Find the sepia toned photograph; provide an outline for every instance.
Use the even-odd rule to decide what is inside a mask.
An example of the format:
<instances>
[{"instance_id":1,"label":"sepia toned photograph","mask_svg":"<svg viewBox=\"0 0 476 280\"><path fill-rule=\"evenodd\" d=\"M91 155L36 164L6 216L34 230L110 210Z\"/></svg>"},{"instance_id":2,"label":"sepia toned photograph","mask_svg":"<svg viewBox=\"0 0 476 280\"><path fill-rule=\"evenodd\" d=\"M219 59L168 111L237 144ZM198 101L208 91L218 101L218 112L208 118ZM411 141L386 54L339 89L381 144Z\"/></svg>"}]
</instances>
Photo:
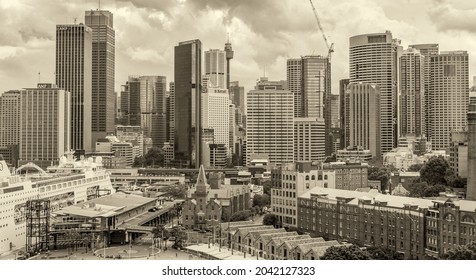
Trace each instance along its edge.
<instances>
[{"instance_id":1,"label":"sepia toned photograph","mask_svg":"<svg viewBox=\"0 0 476 280\"><path fill-rule=\"evenodd\" d=\"M470 0L23 0L0 0L0 211L0 268L32 260L33 266L86 263L133 263L137 266L153 263L160 277L197 276L266 278L281 276L315 279L323 266L339 265L338 260L391 260L406 264L408 260L476 260L476 61L476 2Z\"/></svg>"}]
</instances>

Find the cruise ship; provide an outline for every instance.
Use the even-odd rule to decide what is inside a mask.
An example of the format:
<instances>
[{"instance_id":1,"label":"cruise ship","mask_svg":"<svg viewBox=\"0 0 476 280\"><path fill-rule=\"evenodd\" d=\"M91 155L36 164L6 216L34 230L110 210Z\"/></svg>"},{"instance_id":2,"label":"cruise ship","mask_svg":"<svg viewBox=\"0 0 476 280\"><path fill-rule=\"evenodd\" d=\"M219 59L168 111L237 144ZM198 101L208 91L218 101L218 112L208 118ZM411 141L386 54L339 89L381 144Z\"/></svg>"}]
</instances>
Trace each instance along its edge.
<instances>
[{"instance_id":1,"label":"cruise ship","mask_svg":"<svg viewBox=\"0 0 476 280\"><path fill-rule=\"evenodd\" d=\"M74 159L73 152L67 152L59 161L58 166L51 166L44 170L32 163L24 165L13 171L8 168L6 162L0 157L0 254L25 247L26 241L26 211L25 207L28 200L41 199L50 199L50 213L63 207L92 199L101 195L110 194L114 192L110 179L109 173L102 167L102 157Z\"/></svg>"}]
</instances>

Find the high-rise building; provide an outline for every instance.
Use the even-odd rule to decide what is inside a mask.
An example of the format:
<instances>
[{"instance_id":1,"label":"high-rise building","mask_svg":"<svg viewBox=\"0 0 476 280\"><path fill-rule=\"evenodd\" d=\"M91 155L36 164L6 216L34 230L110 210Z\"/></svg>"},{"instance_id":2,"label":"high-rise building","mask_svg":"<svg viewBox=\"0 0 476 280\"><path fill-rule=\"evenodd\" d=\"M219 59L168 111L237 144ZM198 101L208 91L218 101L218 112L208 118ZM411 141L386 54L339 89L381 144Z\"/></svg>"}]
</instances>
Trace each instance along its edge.
<instances>
[{"instance_id":1,"label":"high-rise building","mask_svg":"<svg viewBox=\"0 0 476 280\"><path fill-rule=\"evenodd\" d=\"M115 64L115 32L113 28L113 13L103 10L92 10L85 12L85 24L92 29L92 128L92 143L95 143L98 138L103 138L109 133L113 133L115 124L114 109Z\"/></svg>"},{"instance_id":2,"label":"high-rise building","mask_svg":"<svg viewBox=\"0 0 476 280\"><path fill-rule=\"evenodd\" d=\"M476 200L476 139L476 104L472 102L469 106L467 114L468 130L468 154L467 158L468 164L467 170L468 169L467 189L466 198L468 200Z\"/></svg>"},{"instance_id":3,"label":"high-rise building","mask_svg":"<svg viewBox=\"0 0 476 280\"><path fill-rule=\"evenodd\" d=\"M267 82L266 89L258 89L248 92L247 97L247 121L246 148L247 164L249 164L251 157L255 154L263 154L268 156L270 165L275 165L287 162L292 162L294 158L293 144L294 142L294 124L293 120L294 116L294 99L293 95L290 91L282 89L283 83L275 83L274 87L271 82ZM264 85L258 83L257 88Z\"/></svg>"},{"instance_id":4,"label":"high-rise building","mask_svg":"<svg viewBox=\"0 0 476 280\"><path fill-rule=\"evenodd\" d=\"M341 130L340 137L340 144L339 149L343 149L349 146L348 139L345 138L345 129L346 125L345 114L345 96L349 82L349 79L341 79L339 82L339 93L340 105L339 109L340 121L340 126Z\"/></svg>"},{"instance_id":5,"label":"high-rise building","mask_svg":"<svg viewBox=\"0 0 476 280\"><path fill-rule=\"evenodd\" d=\"M175 119L174 121L175 113L174 114L175 106L175 101L174 84L172 81L169 85L169 90L167 93L167 97L166 101L167 107L166 119L167 125L167 137L166 137L170 145L173 146L174 140L174 125Z\"/></svg>"},{"instance_id":6,"label":"high-rise building","mask_svg":"<svg viewBox=\"0 0 476 280\"><path fill-rule=\"evenodd\" d=\"M227 150L230 146L229 141L230 124L229 126L229 108L230 102L228 92L229 91L225 89L213 88L208 88L208 92L202 93L201 97L202 123L202 128L212 128L214 131L214 144L224 144Z\"/></svg>"},{"instance_id":7,"label":"high-rise building","mask_svg":"<svg viewBox=\"0 0 476 280\"><path fill-rule=\"evenodd\" d=\"M413 135L417 137L424 136L425 134L425 120L424 79L424 55L423 57L417 49L409 48L403 52L399 59L400 78L399 85L400 89L399 106L399 136Z\"/></svg>"},{"instance_id":8,"label":"high-rise building","mask_svg":"<svg viewBox=\"0 0 476 280\"><path fill-rule=\"evenodd\" d=\"M204 52L204 65L205 73L203 73L209 77L209 83L211 83L211 87L223 89L227 88L226 80L227 78L226 57L226 51L216 49L212 49Z\"/></svg>"},{"instance_id":9,"label":"high-rise building","mask_svg":"<svg viewBox=\"0 0 476 280\"><path fill-rule=\"evenodd\" d=\"M334 128L340 127L340 114L339 116L340 110L340 96L335 94L333 95L331 95L331 127Z\"/></svg>"},{"instance_id":10,"label":"high-rise building","mask_svg":"<svg viewBox=\"0 0 476 280\"><path fill-rule=\"evenodd\" d=\"M153 146L161 148L165 142L168 142L166 130L167 129L166 118L166 77L162 76L139 76L140 84L140 101L141 125L145 137L151 138Z\"/></svg>"},{"instance_id":11,"label":"high-rise building","mask_svg":"<svg viewBox=\"0 0 476 280\"><path fill-rule=\"evenodd\" d=\"M92 109L92 29L82 24L65 24L56 26L56 84L60 88L70 92L72 100L71 105L71 149L79 151L92 151L92 123L91 119Z\"/></svg>"},{"instance_id":12,"label":"high-rise building","mask_svg":"<svg viewBox=\"0 0 476 280\"><path fill-rule=\"evenodd\" d=\"M226 42L225 47L224 49L226 53L226 87L229 91L230 89L230 62L232 58L233 60L234 53L231 43L228 38L227 44Z\"/></svg>"},{"instance_id":13,"label":"high-rise building","mask_svg":"<svg viewBox=\"0 0 476 280\"><path fill-rule=\"evenodd\" d=\"M141 126L141 119L140 96L140 80L139 76L129 76L126 84L122 86L121 91L121 105L124 116L125 122L126 125L137 126Z\"/></svg>"},{"instance_id":14,"label":"high-rise building","mask_svg":"<svg viewBox=\"0 0 476 280\"><path fill-rule=\"evenodd\" d=\"M20 109L20 92L16 90L11 90L13 91L8 91L0 95L0 147L6 147L12 145L19 145L19 131Z\"/></svg>"},{"instance_id":15,"label":"high-rise building","mask_svg":"<svg viewBox=\"0 0 476 280\"><path fill-rule=\"evenodd\" d=\"M425 134L427 138L430 137L431 133L430 128L431 130L430 121L430 107L431 103L430 101L431 97L429 92L430 86L430 60L431 56L438 55L439 51L439 44L416 44L414 45L409 45L409 48L413 48L419 50L420 54L424 56L424 65L423 69L424 73L423 72L424 80L424 94L425 112L424 116L425 122Z\"/></svg>"},{"instance_id":16,"label":"high-rise building","mask_svg":"<svg viewBox=\"0 0 476 280\"><path fill-rule=\"evenodd\" d=\"M431 74L430 81L430 119L431 133L430 137L432 144L432 148L436 150L443 150L449 147L450 141L450 132L464 130L466 126L469 94L469 70L468 53L465 51L453 51L449 52L442 52L438 55L432 56L430 62L430 70Z\"/></svg>"},{"instance_id":17,"label":"high-rise building","mask_svg":"<svg viewBox=\"0 0 476 280\"><path fill-rule=\"evenodd\" d=\"M380 123L380 91L379 86L373 83L350 83L346 94L345 109L345 117L346 121L345 132L345 136L349 143L349 147L357 147L370 150L370 151L374 157L380 157L381 155Z\"/></svg>"},{"instance_id":18,"label":"high-rise building","mask_svg":"<svg viewBox=\"0 0 476 280\"><path fill-rule=\"evenodd\" d=\"M301 117L324 118L326 125L326 138L329 135L331 126L331 65L327 57L311 55L313 56L304 56L299 59L289 59L287 62L287 87L294 95L294 108L299 108L295 115L297 117ZM331 139L326 139L326 155L332 155L332 143L328 143Z\"/></svg>"},{"instance_id":19,"label":"high-rise building","mask_svg":"<svg viewBox=\"0 0 476 280\"><path fill-rule=\"evenodd\" d=\"M20 91L19 129L20 133L19 158L19 165L29 162L33 162L42 168L46 168L52 164L57 164L60 157L66 152L70 151L71 121L71 95L69 92L50 84L38 84L38 88L28 88Z\"/></svg>"},{"instance_id":20,"label":"high-rise building","mask_svg":"<svg viewBox=\"0 0 476 280\"><path fill-rule=\"evenodd\" d=\"M294 161L309 161L314 162L321 161L321 162L325 160L325 123L323 118L294 118Z\"/></svg>"},{"instance_id":21,"label":"high-rise building","mask_svg":"<svg viewBox=\"0 0 476 280\"><path fill-rule=\"evenodd\" d=\"M201 129L201 112L200 108L201 82L201 42L199 39L179 43L175 48L174 65L175 101L175 134L174 139L175 159L192 167L200 167L200 154L201 139L200 135Z\"/></svg>"},{"instance_id":22,"label":"high-rise building","mask_svg":"<svg viewBox=\"0 0 476 280\"><path fill-rule=\"evenodd\" d=\"M293 93L294 97L294 117L303 117L302 93L301 89L302 83L302 59L287 59L287 85L288 89Z\"/></svg>"},{"instance_id":23,"label":"high-rise building","mask_svg":"<svg viewBox=\"0 0 476 280\"><path fill-rule=\"evenodd\" d=\"M228 153L230 156L235 153L235 144L237 140L236 131L236 126L235 113L236 109L234 104L230 102L229 107L229 142Z\"/></svg>"},{"instance_id":24,"label":"high-rise building","mask_svg":"<svg viewBox=\"0 0 476 280\"><path fill-rule=\"evenodd\" d=\"M397 81L398 53L401 49L399 40L393 39L390 30L385 33L379 33L359 35L350 38L350 54L349 58L350 62L350 83L364 82L377 84L380 89L380 125L381 153L385 153L397 146L398 135L397 122Z\"/></svg>"},{"instance_id":25,"label":"high-rise building","mask_svg":"<svg viewBox=\"0 0 476 280\"><path fill-rule=\"evenodd\" d=\"M231 82L230 83L230 87L229 91L230 95L230 99L231 99L236 108L240 108L242 115L245 115L246 111L245 93L244 88L244 87L239 85L239 81L233 81Z\"/></svg>"}]
</instances>

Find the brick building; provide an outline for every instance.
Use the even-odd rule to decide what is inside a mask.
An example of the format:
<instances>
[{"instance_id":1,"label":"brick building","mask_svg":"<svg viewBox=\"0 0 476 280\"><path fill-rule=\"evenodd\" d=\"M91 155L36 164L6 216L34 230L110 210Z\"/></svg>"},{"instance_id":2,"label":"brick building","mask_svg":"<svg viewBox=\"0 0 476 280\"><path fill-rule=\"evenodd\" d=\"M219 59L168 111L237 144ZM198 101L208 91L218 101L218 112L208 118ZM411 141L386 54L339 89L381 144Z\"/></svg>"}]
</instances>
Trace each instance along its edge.
<instances>
[{"instance_id":1,"label":"brick building","mask_svg":"<svg viewBox=\"0 0 476 280\"><path fill-rule=\"evenodd\" d=\"M476 240L475 222L476 218L476 202L448 198L446 199L435 200L384 195L372 191L367 193L319 188L315 188L298 198L298 228L312 236L321 237L354 243L360 246L376 246L390 249L400 254L403 259L418 259L437 258L442 254L459 245L464 245Z\"/></svg>"}]
</instances>

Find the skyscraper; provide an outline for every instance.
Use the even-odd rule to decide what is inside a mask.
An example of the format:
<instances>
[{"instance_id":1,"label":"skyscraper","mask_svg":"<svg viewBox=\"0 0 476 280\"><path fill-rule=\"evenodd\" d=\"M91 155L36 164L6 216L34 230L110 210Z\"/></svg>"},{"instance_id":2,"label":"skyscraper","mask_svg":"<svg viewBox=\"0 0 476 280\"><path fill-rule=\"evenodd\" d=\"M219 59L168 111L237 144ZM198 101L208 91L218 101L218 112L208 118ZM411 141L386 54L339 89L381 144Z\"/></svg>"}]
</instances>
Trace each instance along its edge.
<instances>
[{"instance_id":1,"label":"skyscraper","mask_svg":"<svg viewBox=\"0 0 476 280\"><path fill-rule=\"evenodd\" d=\"M320 118L294 118L294 161L310 161L315 162L319 161L321 162L325 160L325 124L324 119Z\"/></svg>"},{"instance_id":2,"label":"skyscraper","mask_svg":"<svg viewBox=\"0 0 476 280\"><path fill-rule=\"evenodd\" d=\"M92 29L82 24L67 24L56 26L56 84L60 88L70 92L72 100L71 105L71 149L78 150L88 151L92 150L92 124L91 120L92 106L92 88Z\"/></svg>"},{"instance_id":3,"label":"skyscraper","mask_svg":"<svg viewBox=\"0 0 476 280\"><path fill-rule=\"evenodd\" d=\"M385 153L389 151L397 145L398 134L397 123L397 79L398 53L400 46L400 41L392 38L392 33L388 31L385 33L379 33L359 35L350 38L350 65L350 83L356 83L361 82L370 83L374 83L380 87L380 133L381 147L380 152Z\"/></svg>"},{"instance_id":4,"label":"skyscraper","mask_svg":"<svg viewBox=\"0 0 476 280\"><path fill-rule=\"evenodd\" d=\"M165 142L168 142L166 130L167 126L166 121L166 77L162 76L139 76L140 84L140 102L141 122L141 126L144 133L144 137L152 138L152 145L157 147L162 148Z\"/></svg>"},{"instance_id":5,"label":"skyscraper","mask_svg":"<svg viewBox=\"0 0 476 280\"><path fill-rule=\"evenodd\" d=\"M304 56L299 59L289 59L287 62L287 87L294 95L294 107L299 111L294 113L296 117L324 118L326 125L326 156L331 155L332 151L332 145L331 140L327 138L330 132L331 124L331 65L327 57L311 55L313 56Z\"/></svg>"},{"instance_id":6,"label":"skyscraper","mask_svg":"<svg viewBox=\"0 0 476 280\"><path fill-rule=\"evenodd\" d=\"M293 120L294 116L294 100L293 95L290 91L282 89L281 83L277 82L272 86L273 83L266 81L266 87L262 83L258 82L257 89L248 92L247 99L247 123L246 148L247 164L249 164L251 156L255 154L268 155L270 165L275 165L294 161L294 149L293 145L294 141L294 124ZM262 89L258 88L265 87Z\"/></svg>"},{"instance_id":7,"label":"skyscraper","mask_svg":"<svg viewBox=\"0 0 476 280\"><path fill-rule=\"evenodd\" d=\"M214 131L214 144L224 144L227 150L230 147L229 142L229 130L230 132L229 123L229 108L230 102L228 92L229 91L225 89L213 88L208 88L207 93L203 93L201 97L202 123L202 128L212 128Z\"/></svg>"},{"instance_id":8,"label":"skyscraper","mask_svg":"<svg viewBox=\"0 0 476 280\"><path fill-rule=\"evenodd\" d=\"M468 130L468 170L467 189L466 200L476 200L476 139L476 104L472 102L469 106L467 114Z\"/></svg>"},{"instance_id":9,"label":"skyscraper","mask_svg":"<svg viewBox=\"0 0 476 280\"><path fill-rule=\"evenodd\" d=\"M430 84L430 60L431 56L438 55L439 51L439 44L416 44L414 45L409 45L409 48L413 48L419 50L420 54L424 56L424 66L423 70L424 82L424 100L425 112L424 116L425 122L425 134L428 139L431 135L430 116L430 107L431 103L430 101L431 97L429 92Z\"/></svg>"},{"instance_id":10,"label":"skyscraper","mask_svg":"<svg viewBox=\"0 0 476 280\"><path fill-rule=\"evenodd\" d=\"M430 119L432 148L438 150L444 150L450 145L450 131L460 131L465 129L467 122L467 117L469 94L469 64L467 51L450 51L448 52L442 52L438 55L431 56L430 61L430 86L429 90L431 98L430 101Z\"/></svg>"},{"instance_id":11,"label":"skyscraper","mask_svg":"<svg viewBox=\"0 0 476 280\"><path fill-rule=\"evenodd\" d=\"M179 43L179 45L175 47L174 68L175 98L175 135L174 139L175 159L183 163L198 168L200 165L201 127L201 112L200 108L201 82L201 41L197 39Z\"/></svg>"},{"instance_id":12,"label":"skyscraper","mask_svg":"<svg viewBox=\"0 0 476 280\"><path fill-rule=\"evenodd\" d=\"M339 81L339 86L340 106L339 108L340 124L341 131L340 136L340 149L343 149L349 145L348 140L345 136L345 129L346 125L345 114L345 96L349 82L349 79L343 79Z\"/></svg>"},{"instance_id":13,"label":"skyscraper","mask_svg":"<svg viewBox=\"0 0 476 280\"><path fill-rule=\"evenodd\" d=\"M103 10L85 11L85 24L92 29L92 128L92 140L94 144L98 138L103 138L109 133L113 133L115 128L114 105L115 65L115 32L113 28L113 13Z\"/></svg>"},{"instance_id":14,"label":"skyscraper","mask_svg":"<svg viewBox=\"0 0 476 280\"><path fill-rule=\"evenodd\" d=\"M11 90L13 91L8 91L0 95L0 147L6 147L12 145L19 145L19 130L20 108L20 92L16 90Z\"/></svg>"},{"instance_id":15,"label":"skyscraper","mask_svg":"<svg viewBox=\"0 0 476 280\"><path fill-rule=\"evenodd\" d=\"M420 137L425 134L425 111L424 88L424 58L417 49L409 48L403 52L399 59L400 63L399 64L400 73L399 78L400 95L399 102L399 119L400 123L399 132L399 136L405 137L409 135Z\"/></svg>"},{"instance_id":16,"label":"skyscraper","mask_svg":"<svg viewBox=\"0 0 476 280\"><path fill-rule=\"evenodd\" d=\"M175 121L175 86L174 82L170 82L169 85L169 94L168 101L167 116L169 128L168 131L168 141L173 145L174 141Z\"/></svg>"},{"instance_id":17,"label":"skyscraper","mask_svg":"<svg viewBox=\"0 0 476 280\"><path fill-rule=\"evenodd\" d=\"M346 123L345 130L345 136L349 146L356 148L357 147L370 150L373 157L381 157L380 134L380 104L380 90L378 85L374 83L361 83L350 83L345 98L345 119Z\"/></svg>"},{"instance_id":18,"label":"skyscraper","mask_svg":"<svg viewBox=\"0 0 476 280\"><path fill-rule=\"evenodd\" d=\"M302 59L287 59L287 85L288 89L293 93L294 97L294 117L303 117L302 92L301 88L302 84Z\"/></svg>"},{"instance_id":19,"label":"skyscraper","mask_svg":"<svg viewBox=\"0 0 476 280\"><path fill-rule=\"evenodd\" d=\"M19 165L29 162L33 162L42 168L46 168L52 164L57 164L60 157L66 152L70 151L71 121L71 95L69 92L50 84L38 84L38 88L28 88L20 91L20 101L19 120L20 126Z\"/></svg>"},{"instance_id":20,"label":"skyscraper","mask_svg":"<svg viewBox=\"0 0 476 280\"><path fill-rule=\"evenodd\" d=\"M212 49L204 52L205 57L204 61L205 75L209 76L208 86L216 88L224 89L229 87L226 82L227 77L226 58L226 52L216 49Z\"/></svg>"},{"instance_id":21,"label":"skyscraper","mask_svg":"<svg viewBox=\"0 0 476 280\"><path fill-rule=\"evenodd\" d=\"M231 99L233 104L238 108L239 108L242 114L245 115L246 111L245 93L244 88L243 86L240 86L239 81L231 81L229 91L230 95L230 99Z\"/></svg>"}]
</instances>

